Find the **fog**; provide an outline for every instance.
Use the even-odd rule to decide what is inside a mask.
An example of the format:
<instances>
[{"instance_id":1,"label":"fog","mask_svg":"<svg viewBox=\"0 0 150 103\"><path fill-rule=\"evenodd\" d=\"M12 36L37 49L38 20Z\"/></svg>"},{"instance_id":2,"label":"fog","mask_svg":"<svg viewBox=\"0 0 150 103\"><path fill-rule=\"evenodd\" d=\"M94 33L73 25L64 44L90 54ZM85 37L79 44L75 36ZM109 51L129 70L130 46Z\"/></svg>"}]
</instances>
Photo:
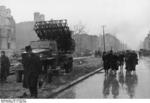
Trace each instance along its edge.
<instances>
[{"instance_id":1,"label":"fog","mask_svg":"<svg viewBox=\"0 0 150 103\"><path fill-rule=\"evenodd\" d=\"M106 25L105 32L107 32L111 33L119 38L123 42L127 43L131 48L135 49L139 47L139 43L144 40L145 37L150 30L150 0L0 0L0 5L5 5L6 7L11 9L13 15L16 22L29 21L33 20L33 13L37 11L42 13L45 14L47 20L52 19L50 18L57 19L68 19L68 23L72 26L78 23L78 22L82 22L86 27L87 32L92 35L98 35L103 32L102 31L101 25Z\"/></svg>"}]
</instances>

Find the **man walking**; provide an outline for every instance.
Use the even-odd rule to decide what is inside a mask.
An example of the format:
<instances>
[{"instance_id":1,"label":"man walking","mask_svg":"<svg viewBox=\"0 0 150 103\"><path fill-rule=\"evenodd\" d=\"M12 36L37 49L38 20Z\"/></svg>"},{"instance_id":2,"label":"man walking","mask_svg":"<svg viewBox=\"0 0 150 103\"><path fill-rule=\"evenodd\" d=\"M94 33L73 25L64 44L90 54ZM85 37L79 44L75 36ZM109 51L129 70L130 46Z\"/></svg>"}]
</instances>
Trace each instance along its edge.
<instances>
[{"instance_id":1,"label":"man walking","mask_svg":"<svg viewBox=\"0 0 150 103\"><path fill-rule=\"evenodd\" d=\"M5 54L5 51L1 51L1 56L0 61L1 65L0 63L1 67L0 65L1 69L0 68L1 72L0 71L1 75L0 74L1 77L0 78L2 82L6 82L7 78L7 77L9 74L10 62L8 58Z\"/></svg>"},{"instance_id":2,"label":"man walking","mask_svg":"<svg viewBox=\"0 0 150 103\"><path fill-rule=\"evenodd\" d=\"M109 58L107 53L105 52L104 51L102 57L103 61L103 65L105 72L105 74L108 74L109 66L108 62Z\"/></svg>"},{"instance_id":3,"label":"man walking","mask_svg":"<svg viewBox=\"0 0 150 103\"><path fill-rule=\"evenodd\" d=\"M38 56L33 53L32 54L32 50L31 46L26 46L25 49L26 53L24 54L22 54L22 62L24 69L24 74L23 87L29 89L31 96L31 98L37 98L38 94L38 92L37 87L39 74L41 73L42 68L41 64L40 59Z\"/></svg>"}]
</instances>

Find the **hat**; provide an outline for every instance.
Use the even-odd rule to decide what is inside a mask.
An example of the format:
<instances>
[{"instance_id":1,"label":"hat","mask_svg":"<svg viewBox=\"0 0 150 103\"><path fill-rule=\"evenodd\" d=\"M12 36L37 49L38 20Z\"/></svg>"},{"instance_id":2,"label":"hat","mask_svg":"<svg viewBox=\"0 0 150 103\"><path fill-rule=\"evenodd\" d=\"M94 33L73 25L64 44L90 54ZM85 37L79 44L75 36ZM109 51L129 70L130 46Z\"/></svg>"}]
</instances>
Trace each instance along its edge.
<instances>
[{"instance_id":1,"label":"hat","mask_svg":"<svg viewBox=\"0 0 150 103\"><path fill-rule=\"evenodd\" d=\"M30 45L25 47L26 52L31 51L32 51L32 49Z\"/></svg>"}]
</instances>

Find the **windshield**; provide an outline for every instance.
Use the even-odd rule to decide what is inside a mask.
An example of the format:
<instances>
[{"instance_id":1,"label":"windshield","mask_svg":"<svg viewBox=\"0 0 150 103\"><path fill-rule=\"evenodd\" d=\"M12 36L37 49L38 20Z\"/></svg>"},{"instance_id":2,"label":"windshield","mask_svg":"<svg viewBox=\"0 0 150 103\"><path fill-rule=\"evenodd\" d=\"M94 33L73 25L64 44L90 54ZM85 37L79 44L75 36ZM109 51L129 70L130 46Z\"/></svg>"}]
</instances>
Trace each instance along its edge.
<instances>
[{"instance_id":1,"label":"windshield","mask_svg":"<svg viewBox=\"0 0 150 103\"><path fill-rule=\"evenodd\" d=\"M32 41L30 45L31 45L32 49L48 49L52 51L57 51L57 46L55 41Z\"/></svg>"}]
</instances>

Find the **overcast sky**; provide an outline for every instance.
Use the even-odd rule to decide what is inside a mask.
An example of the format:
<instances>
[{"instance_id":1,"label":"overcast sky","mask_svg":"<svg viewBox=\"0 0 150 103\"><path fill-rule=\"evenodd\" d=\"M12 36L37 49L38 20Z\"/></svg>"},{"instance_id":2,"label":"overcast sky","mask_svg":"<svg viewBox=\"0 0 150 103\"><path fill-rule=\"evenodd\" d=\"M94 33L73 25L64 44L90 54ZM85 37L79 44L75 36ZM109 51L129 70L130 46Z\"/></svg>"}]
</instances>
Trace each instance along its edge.
<instances>
[{"instance_id":1,"label":"overcast sky","mask_svg":"<svg viewBox=\"0 0 150 103\"><path fill-rule=\"evenodd\" d=\"M0 0L0 5L4 5L11 9L13 15L16 22L29 21L33 20L33 13L37 11L41 12L41 13L45 14L47 20L52 19L50 18L57 19L68 19L69 26L70 25L74 25L78 23L78 22L82 22L82 24L86 25L86 30L91 34L95 34L97 35L102 32L101 25L106 25L106 32L109 32L115 35L121 40L128 44L129 46L133 48L137 48L139 44L145 37L150 30L150 0Z\"/></svg>"}]
</instances>

